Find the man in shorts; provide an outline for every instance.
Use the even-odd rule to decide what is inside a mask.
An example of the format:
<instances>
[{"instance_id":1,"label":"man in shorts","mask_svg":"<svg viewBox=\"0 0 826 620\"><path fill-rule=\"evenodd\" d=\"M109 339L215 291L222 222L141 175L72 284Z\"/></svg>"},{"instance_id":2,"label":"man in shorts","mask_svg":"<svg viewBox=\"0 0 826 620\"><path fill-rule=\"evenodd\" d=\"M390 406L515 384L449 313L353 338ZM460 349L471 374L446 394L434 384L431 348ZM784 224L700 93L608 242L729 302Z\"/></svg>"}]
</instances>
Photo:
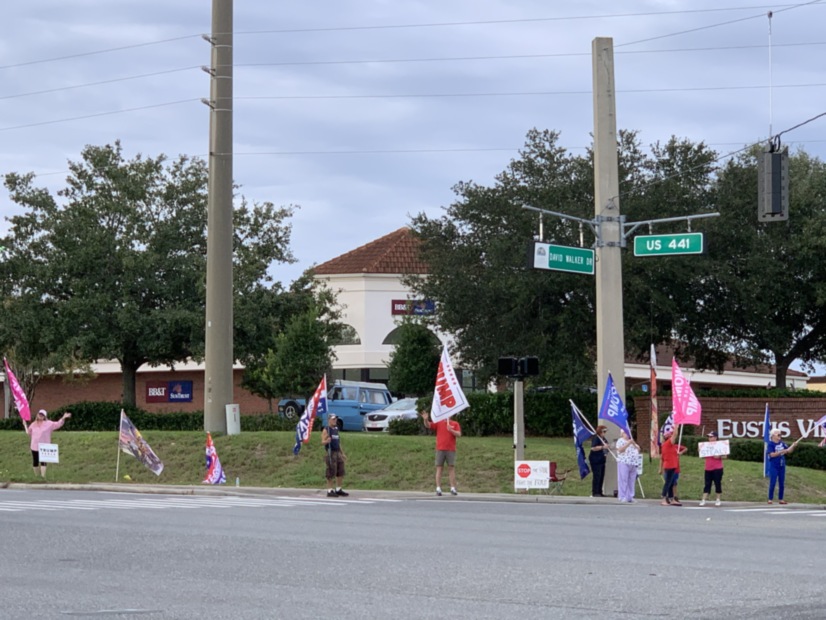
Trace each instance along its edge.
<instances>
[{"instance_id":1,"label":"man in shorts","mask_svg":"<svg viewBox=\"0 0 826 620\"><path fill-rule=\"evenodd\" d=\"M322 432L322 443L326 452L325 456L327 489L327 497L346 497L350 495L342 489L342 484L343 478L345 474L345 464L346 456L341 447L337 417L335 414L330 413L327 417L327 425ZM336 484L335 490L333 487L333 482L335 478Z\"/></svg>"},{"instance_id":2,"label":"man in shorts","mask_svg":"<svg viewBox=\"0 0 826 620\"><path fill-rule=\"evenodd\" d=\"M442 496L441 481L444 465L448 465L450 488L451 495L458 495L456 488L455 461L456 455L456 439L461 436L461 428L458 422L449 418L438 422L431 422L427 411L422 411L421 415L427 427L436 431L436 496Z\"/></svg>"}]
</instances>

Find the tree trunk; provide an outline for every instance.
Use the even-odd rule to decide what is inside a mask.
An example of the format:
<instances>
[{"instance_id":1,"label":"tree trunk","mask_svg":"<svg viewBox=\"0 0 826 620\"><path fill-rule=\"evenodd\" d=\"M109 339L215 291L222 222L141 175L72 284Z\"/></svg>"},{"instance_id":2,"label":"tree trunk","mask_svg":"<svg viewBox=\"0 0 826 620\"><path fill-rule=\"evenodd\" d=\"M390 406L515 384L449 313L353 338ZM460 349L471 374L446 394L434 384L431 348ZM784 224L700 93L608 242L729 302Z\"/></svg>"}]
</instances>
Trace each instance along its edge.
<instances>
[{"instance_id":1,"label":"tree trunk","mask_svg":"<svg viewBox=\"0 0 826 620\"><path fill-rule=\"evenodd\" d=\"M784 365L776 363L776 388L786 389L786 379L788 367L788 363Z\"/></svg>"},{"instance_id":2,"label":"tree trunk","mask_svg":"<svg viewBox=\"0 0 826 620\"><path fill-rule=\"evenodd\" d=\"M122 377L122 401L125 405L136 406L136 372L142 363L121 361Z\"/></svg>"}]
</instances>

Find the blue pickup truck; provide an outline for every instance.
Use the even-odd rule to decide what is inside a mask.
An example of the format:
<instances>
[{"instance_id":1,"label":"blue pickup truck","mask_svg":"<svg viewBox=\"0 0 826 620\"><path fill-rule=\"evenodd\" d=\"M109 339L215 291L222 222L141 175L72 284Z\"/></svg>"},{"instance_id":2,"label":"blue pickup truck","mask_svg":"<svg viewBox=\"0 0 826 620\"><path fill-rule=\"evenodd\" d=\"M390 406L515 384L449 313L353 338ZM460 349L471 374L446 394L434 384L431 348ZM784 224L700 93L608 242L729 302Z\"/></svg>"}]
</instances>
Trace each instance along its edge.
<instances>
[{"instance_id":1,"label":"blue pickup truck","mask_svg":"<svg viewBox=\"0 0 826 620\"><path fill-rule=\"evenodd\" d=\"M327 411L337 416L339 429L347 431L363 431L363 417L368 413L385 407L393 402L393 398L385 384L342 380L338 380L328 389L327 400ZM278 406L278 410L281 415L290 419L298 419L303 411L306 403L305 399L283 399ZM322 415L321 420L322 425L326 426L326 415Z\"/></svg>"}]
</instances>

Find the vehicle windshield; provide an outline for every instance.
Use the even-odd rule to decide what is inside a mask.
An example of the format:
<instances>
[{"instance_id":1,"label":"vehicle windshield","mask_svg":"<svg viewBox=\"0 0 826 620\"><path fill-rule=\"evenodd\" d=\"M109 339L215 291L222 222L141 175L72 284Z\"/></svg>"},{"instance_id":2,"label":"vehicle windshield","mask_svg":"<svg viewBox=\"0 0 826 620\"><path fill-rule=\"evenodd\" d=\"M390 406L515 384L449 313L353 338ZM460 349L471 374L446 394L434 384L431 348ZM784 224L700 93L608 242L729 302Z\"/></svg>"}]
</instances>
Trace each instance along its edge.
<instances>
[{"instance_id":1,"label":"vehicle windshield","mask_svg":"<svg viewBox=\"0 0 826 620\"><path fill-rule=\"evenodd\" d=\"M415 409L417 399L413 398L404 398L406 399L401 399L391 404L384 408L386 410L406 410Z\"/></svg>"}]
</instances>

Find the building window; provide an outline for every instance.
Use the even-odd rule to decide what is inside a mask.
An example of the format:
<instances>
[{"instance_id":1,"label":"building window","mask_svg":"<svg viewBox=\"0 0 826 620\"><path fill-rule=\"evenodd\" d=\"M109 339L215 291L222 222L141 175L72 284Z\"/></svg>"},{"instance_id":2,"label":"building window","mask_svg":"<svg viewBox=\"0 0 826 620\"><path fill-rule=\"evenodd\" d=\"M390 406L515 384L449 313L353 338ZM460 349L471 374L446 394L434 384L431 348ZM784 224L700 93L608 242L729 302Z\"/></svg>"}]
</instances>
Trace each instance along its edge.
<instances>
[{"instance_id":1,"label":"building window","mask_svg":"<svg viewBox=\"0 0 826 620\"><path fill-rule=\"evenodd\" d=\"M338 342L334 342L333 344L338 346L347 345L360 345L361 341L357 331L351 325L344 325L340 333L340 338Z\"/></svg>"}]
</instances>

